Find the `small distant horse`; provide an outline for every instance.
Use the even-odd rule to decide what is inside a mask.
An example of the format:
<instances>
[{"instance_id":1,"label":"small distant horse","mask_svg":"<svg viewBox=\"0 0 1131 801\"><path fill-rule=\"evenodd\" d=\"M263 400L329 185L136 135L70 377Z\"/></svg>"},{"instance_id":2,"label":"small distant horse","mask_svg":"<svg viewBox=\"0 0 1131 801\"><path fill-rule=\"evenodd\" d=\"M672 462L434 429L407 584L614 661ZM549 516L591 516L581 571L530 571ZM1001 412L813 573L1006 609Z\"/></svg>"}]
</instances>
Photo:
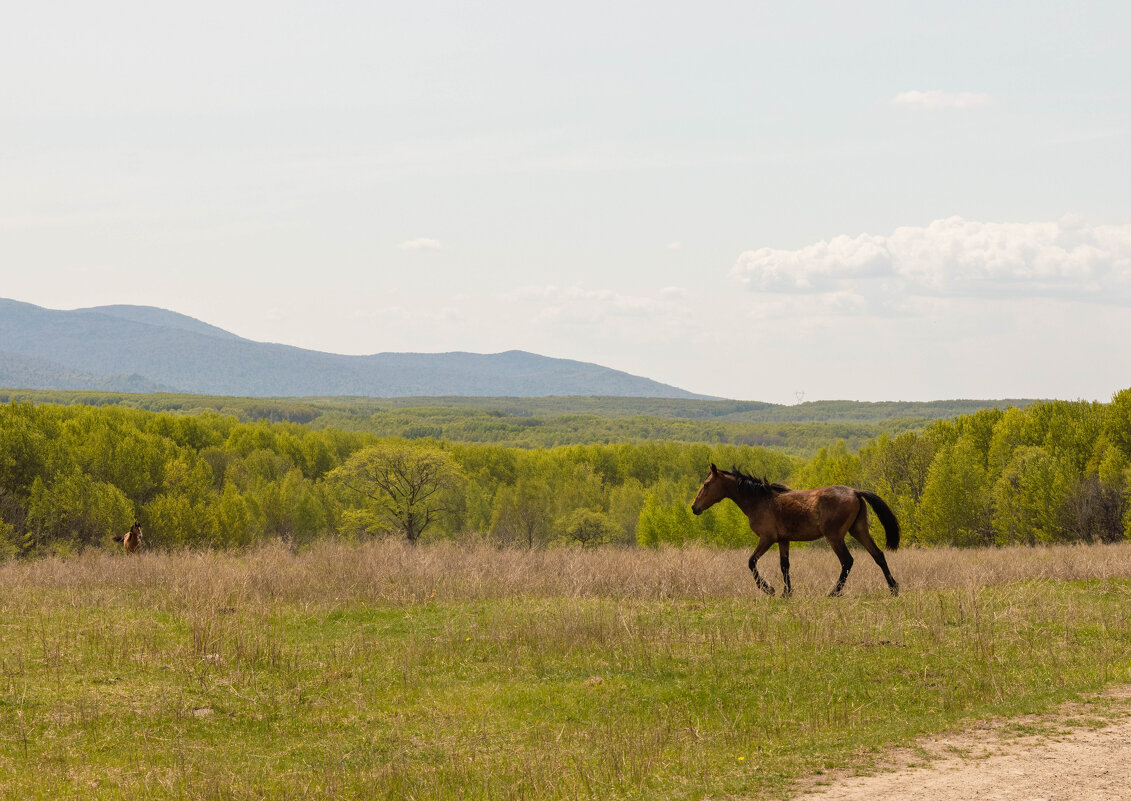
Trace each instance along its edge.
<instances>
[{"instance_id":1,"label":"small distant horse","mask_svg":"<svg viewBox=\"0 0 1131 801\"><path fill-rule=\"evenodd\" d=\"M113 537L113 541L123 543L124 548L127 553L132 553L136 551L140 548L142 537L142 529L139 522L135 521L129 531L125 535Z\"/></svg>"},{"instance_id":2,"label":"small distant horse","mask_svg":"<svg viewBox=\"0 0 1131 801\"><path fill-rule=\"evenodd\" d=\"M885 530L887 548L894 550L898 547L900 532L898 520L888 505L873 493L839 485L799 491L745 474L735 468L730 471L721 471L711 463L710 473L701 486L692 504L693 513L698 515L719 501L729 497L746 514L751 528L758 536L758 545L749 560L749 567L759 589L771 596L776 592L760 575L756 566L759 558L775 543L779 545L780 564L784 582L783 597L791 594L788 542L827 539L842 566L839 578L830 596L840 596L854 560L844 540L849 532L866 549L882 570L892 595L898 595L898 584L891 574L884 555L869 535L866 502L872 506Z\"/></svg>"}]
</instances>

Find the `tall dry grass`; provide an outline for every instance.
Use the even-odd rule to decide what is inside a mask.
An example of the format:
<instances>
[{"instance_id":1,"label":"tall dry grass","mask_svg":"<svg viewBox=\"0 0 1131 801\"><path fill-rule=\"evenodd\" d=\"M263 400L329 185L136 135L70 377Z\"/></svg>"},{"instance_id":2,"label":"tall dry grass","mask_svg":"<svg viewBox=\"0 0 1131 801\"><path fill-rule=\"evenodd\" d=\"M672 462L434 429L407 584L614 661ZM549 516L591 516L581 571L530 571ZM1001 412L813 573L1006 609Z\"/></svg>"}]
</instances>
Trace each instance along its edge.
<instances>
[{"instance_id":1,"label":"tall dry grass","mask_svg":"<svg viewBox=\"0 0 1131 801\"><path fill-rule=\"evenodd\" d=\"M279 543L240 553L203 551L151 552L133 556L91 551L79 557L0 563L0 592L32 587L74 595L74 603L85 605L128 592L138 603L154 602L179 608L242 606L280 601L309 603L366 602L399 606L428 601L468 601L529 597L625 598L638 600L760 598L746 565L749 552L695 547L660 549L499 549L484 545L436 543L413 547L399 541L388 540L359 545L322 543L296 554ZM967 550L944 548L890 551L888 561L904 592L994 585L1017 581L1131 578L1131 543L1103 545ZM826 594L837 578L840 564L832 553L822 548L795 548L791 554L791 575L795 596L808 597ZM887 592L879 569L865 553L858 551L846 592L847 596ZM775 552L770 552L760 562L760 570L775 586L782 586Z\"/></svg>"}]
</instances>

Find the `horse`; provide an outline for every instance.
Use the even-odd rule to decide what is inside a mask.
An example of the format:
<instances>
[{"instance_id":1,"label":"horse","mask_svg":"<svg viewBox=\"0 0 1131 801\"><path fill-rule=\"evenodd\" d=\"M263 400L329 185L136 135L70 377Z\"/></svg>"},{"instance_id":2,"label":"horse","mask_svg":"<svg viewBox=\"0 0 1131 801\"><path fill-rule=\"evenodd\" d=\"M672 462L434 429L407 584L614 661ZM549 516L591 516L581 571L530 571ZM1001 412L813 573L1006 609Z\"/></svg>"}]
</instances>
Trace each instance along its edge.
<instances>
[{"instance_id":1,"label":"horse","mask_svg":"<svg viewBox=\"0 0 1131 801\"><path fill-rule=\"evenodd\" d=\"M812 490L793 490L783 484L770 482L743 473L735 467L730 471L719 470L712 462L709 474L702 484L692 504L692 512L697 516L719 501L728 498L735 502L748 518L751 530L758 536L758 543L748 563L758 588L772 597L776 591L757 571L757 561L775 542L779 547L780 564L784 582L783 598L792 593L789 572L789 542L794 541L812 541L824 536L841 562L842 571L829 597L840 596L854 560L845 542L846 535L850 533L874 559L882 571L892 595L898 595L898 584L891 574L884 555L869 534L866 502L873 508L885 531L887 549L894 550L898 547L900 532L899 522L890 507L874 493L841 485L828 486Z\"/></svg>"},{"instance_id":2,"label":"horse","mask_svg":"<svg viewBox=\"0 0 1131 801\"><path fill-rule=\"evenodd\" d=\"M132 553L138 550L141 544L142 534L142 529L139 522L135 520L133 525L127 533L121 536L117 536L113 538L114 541L123 543L124 549L127 553Z\"/></svg>"}]
</instances>

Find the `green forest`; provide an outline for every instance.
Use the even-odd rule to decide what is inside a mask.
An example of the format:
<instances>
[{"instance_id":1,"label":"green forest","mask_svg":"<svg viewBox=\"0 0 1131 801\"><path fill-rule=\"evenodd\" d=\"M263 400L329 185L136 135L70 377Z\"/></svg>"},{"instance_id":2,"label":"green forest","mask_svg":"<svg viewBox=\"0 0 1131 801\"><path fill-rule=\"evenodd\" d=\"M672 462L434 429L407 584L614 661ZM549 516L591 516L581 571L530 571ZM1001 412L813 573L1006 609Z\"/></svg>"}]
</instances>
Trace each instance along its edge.
<instances>
[{"instance_id":1,"label":"green forest","mask_svg":"<svg viewBox=\"0 0 1131 801\"><path fill-rule=\"evenodd\" d=\"M90 391L0 390L0 403L16 402L106 406L195 414L213 412L243 421L296 422L313 428L372 433L380 436L501 444L525 448L547 448L561 445L626 442L652 440L765 446L807 458L826 445L842 440L852 452L884 433L893 434L925 428L932 421L973 413L981 409L1028 406L1032 400L973 401L967 400L907 403L886 402L816 401L787 406L749 401L670 399L619 397L579 397L253 398L156 393L148 394Z\"/></svg>"},{"instance_id":2,"label":"green forest","mask_svg":"<svg viewBox=\"0 0 1131 801\"><path fill-rule=\"evenodd\" d=\"M711 461L801 488L841 483L874 491L894 507L908 544L969 546L1112 541L1131 536L1131 393L1128 388L1106 403L1053 401L992 405L944 418L945 409L883 407L870 419L828 406L824 420L749 420L743 415L780 414L781 406L702 401L675 410L638 401L615 415L613 401L507 399L504 404L424 402L275 401L62 393L8 394L0 407L0 557L10 558L108 547L137 520L144 527L146 548L243 547L280 538L297 548L320 538L406 537L413 541L472 538L510 546L708 544L728 547L750 545L755 540L737 506L724 502L696 519L688 506Z\"/></svg>"}]
</instances>

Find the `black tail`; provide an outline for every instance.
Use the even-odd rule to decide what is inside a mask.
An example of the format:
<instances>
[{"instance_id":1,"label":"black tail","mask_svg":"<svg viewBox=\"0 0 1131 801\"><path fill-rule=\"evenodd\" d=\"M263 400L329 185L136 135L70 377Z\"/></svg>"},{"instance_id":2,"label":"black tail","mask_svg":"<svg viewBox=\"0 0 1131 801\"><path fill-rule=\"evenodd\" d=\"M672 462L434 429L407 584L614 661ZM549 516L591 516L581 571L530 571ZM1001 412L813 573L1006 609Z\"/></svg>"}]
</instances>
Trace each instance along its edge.
<instances>
[{"instance_id":1,"label":"black tail","mask_svg":"<svg viewBox=\"0 0 1131 801\"><path fill-rule=\"evenodd\" d=\"M117 536L113 537L113 542L119 542L119 543L124 541L124 536Z\"/></svg>"},{"instance_id":2,"label":"black tail","mask_svg":"<svg viewBox=\"0 0 1131 801\"><path fill-rule=\"evenodd\" d=\"M893 511L878 495L868 491L858 490L855 494L869 503L880 521L885 531L887 548L891 550L897 550L900 538L900 525Z\"/></svg>"}]
</instances>

